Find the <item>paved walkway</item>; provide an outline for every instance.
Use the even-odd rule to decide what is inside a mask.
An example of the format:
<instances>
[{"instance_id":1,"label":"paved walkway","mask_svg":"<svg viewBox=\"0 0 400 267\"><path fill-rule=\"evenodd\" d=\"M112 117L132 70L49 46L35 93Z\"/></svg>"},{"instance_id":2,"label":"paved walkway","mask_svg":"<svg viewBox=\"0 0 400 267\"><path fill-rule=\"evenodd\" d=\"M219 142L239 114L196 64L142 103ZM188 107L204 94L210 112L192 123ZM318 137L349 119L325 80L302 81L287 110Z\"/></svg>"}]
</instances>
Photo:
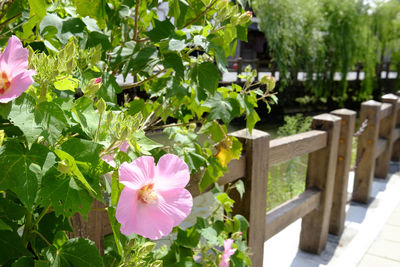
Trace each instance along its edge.
<instances>
[{"instance_id":1,"label":"paved walkway","mask_svg":"<svg viewBox=\"0 0 400 267\"><path fill-rule=\"evenodd\" d=\"M395 210L389 218L378 236L369 248L367 252L363 257L361 261L358 266L361 267L373 267L377 266L394 267L400 267L400 203Z\"/></svg>"},{"instance_id":2,"label":"paved walkway","mask_svg":"<svg viewBox=\"0 0 400 267\"><path fill-rule=\"evenodd\" d=\"M264 266L283 267L308 267L327 266L360 267L379 266L377 267L395 266L400 267L400 163L391 163L391 173L385 180L379 179L374 179L371 197L371 201L367 204L363 204L351 202L347 205L347 214L345 224L345 229L341 236L329 235L326 249L319 255L314 255L298 250L299 235L301 226L301 219L295 222L284 230L266 242L264 248ZM354 174L350 174L349 193L352 189L352 178Z\"/></svg>"}]
</instances>

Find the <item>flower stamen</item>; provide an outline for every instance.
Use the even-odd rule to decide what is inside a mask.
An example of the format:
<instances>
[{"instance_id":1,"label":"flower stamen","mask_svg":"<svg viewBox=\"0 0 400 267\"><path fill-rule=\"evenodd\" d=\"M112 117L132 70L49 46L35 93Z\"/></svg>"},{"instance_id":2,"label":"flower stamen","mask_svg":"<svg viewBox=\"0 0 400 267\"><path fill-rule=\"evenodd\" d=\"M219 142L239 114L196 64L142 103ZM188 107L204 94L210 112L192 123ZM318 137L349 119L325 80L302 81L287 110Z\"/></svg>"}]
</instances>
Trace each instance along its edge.
<instances>
[{"instance_id":1,"label":"flower stamen","mask_svg":"<svg viewBox=\"0 0 400 267\"><path fill-rule=\"evenodd\" d=\"M0 74L0 95L4 94L11 86L11 83L9 79L7 74L3 71Z\"/></svg>"},{"instance_id":2,"label":"flower stamen","mask_svg":"<svg viewBox=\"0 0 400 267\"><path fill-rule=\"evenodd\" d=\"M141 203L149 204L153 204L157 202L158 196L154 189L153 190L154 184L148 184L146 185L139 189L138 194L138 199L143 202Z\"/></svg>"}]
</instances>

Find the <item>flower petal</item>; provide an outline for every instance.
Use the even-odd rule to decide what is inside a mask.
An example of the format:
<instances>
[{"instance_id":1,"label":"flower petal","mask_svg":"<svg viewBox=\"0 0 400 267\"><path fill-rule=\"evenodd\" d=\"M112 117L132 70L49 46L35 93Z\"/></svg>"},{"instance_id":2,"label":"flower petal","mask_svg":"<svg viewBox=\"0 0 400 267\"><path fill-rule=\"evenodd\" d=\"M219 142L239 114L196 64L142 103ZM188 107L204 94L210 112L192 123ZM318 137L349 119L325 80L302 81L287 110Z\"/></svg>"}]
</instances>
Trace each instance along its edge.
<instances>
[{"instance_id":1,"label":"flower petal","mask_svg":"<svg viewBox=\"0 0 400 267\"><path fill-rule=\"evenodd\" d=\"M193 205L193 200L192 196L188 190L181 188L174 189L167 191L159 191L158 193L160 196L158 203L159 208L163 213L168 214L169 217L173 219L175 226L179 225L190 213Z\"/></svg>"},{"instance_id":2,"label":"flower petal","mask_svg":"<svg viewBox=\"0 0 400 267\"><path fill-rule=\"evenodd\" d=\"M119 199L116 211L116 218L119 223L121 223L121 232L128 236L133 233L136 226L136 218L137 208L138 202L137 191L125 187L122 191Z\"/></svg>"},{"instance_id":3,"label":"flower petal","mask_svg":"<svg viewBox=\"0 0 400 267\"><path fill-rule=\"evenodd\" d=\"M119 146L119 150L124 152L127 153L129 148L129 143L126 141L124 142Z\"/></svg>"},{"instance_id":4,"label":"flower petal","mask_svg":"<svg viewBox=\"0 0 400 267\"><path fill-rule=\"evenodd\" d=\"M35 74L35 72L31 70L27 71L26 70L20 73L11 80L11 88L8 90L3 93L5 94L0 95L0 103L7 103L14 99L18 97L25 91L26 91L33 82L33 80L31 76Z\"/></svg>"},{"instance_id":5,"label":"flower petal","mask_svg":"<svg viewBox=\"0 0 400 267\"><path fill-rule=\"evenodd\" d=\"M153 180L155 166L153 157L147 156L141 156L135 160L131 163L124 162L119 169L119 178L120 182L128 182L132 184L133 188L139 189L143 186L149 183Z\"/></svg>"},{"instance_id":6,"label":"flower petal","mask_svg":"<svg viewBox=\"0 0 400 267\"><path fill-rule=\"evenodd\" d=\"M0 69L8 69L13 71L9 73L13 76L10 78L12 78L19 74L23 71L27 69L28 65L28 50L22 46L21 42L16 36L12 36L9 40L7 45L3 52L0 56Z\"/></svg>"},{"instance_id":7,"label":"flower petal","mask_svg":"<svg viewBox=\"0 0 400 267\"><path fill-rule=\"evenodd\" d=\"M160 239L161 237L166 236L171 233L172 229L174 226L174 220L166 213L159 209L158 204L145 204L139 202L136 214L136 219L134 232L144 237L149 238L153 240Z\"/></svg>"},{"instance_id":8,"label":"flower petal","mask_svg":"<svg viewBox=\"0 0 400 267\"><path fill-rule=\"evenodd\" d=\"M116 164L114 160L114 155L112 154L106 154L108 155L104 155L101 159L104 161L112 167L114 167L115 169L116 165Z\"/></svg>"},{"instance_id":9,"label":"flower petal","mask_svg":"<svg viewBox=\"0 0 400 267\"><path fill-rule=\"evenodd\" d=\"M156 174L154 180L156 190L168 190L176 188L184 188L190 180L190 175L188 167L186 163L181 159L177 156L172 154L164 154L159 160L156 167Z\"/></svg>"}]
</instances>

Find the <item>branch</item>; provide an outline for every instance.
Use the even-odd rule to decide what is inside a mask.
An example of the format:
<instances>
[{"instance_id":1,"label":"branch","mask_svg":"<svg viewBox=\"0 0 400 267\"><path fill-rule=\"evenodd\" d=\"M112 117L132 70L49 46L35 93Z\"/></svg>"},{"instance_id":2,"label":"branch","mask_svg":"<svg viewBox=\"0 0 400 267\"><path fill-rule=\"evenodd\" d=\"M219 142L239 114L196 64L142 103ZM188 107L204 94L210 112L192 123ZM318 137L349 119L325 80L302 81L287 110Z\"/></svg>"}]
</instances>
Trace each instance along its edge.
<instances>
[{"instance_id":1,"label":"branch","mask_svg":"<svg viewBox=\"0 0 400 267\"><path fill-rule=\"evenodd\" d=\"M165 69L162 70L158 72L158 73L151 76L141 81L124 85L120 86L122 90L126 90L134 88L143 84L144 83L154 79L155 77L156 79L158 75L163 73L167 70Z\"/></svg>"},{"instance_id":2,"label":"branch","mask_svg":"<svg viewBox=\"0 0 400 267\"><path fill-rule=\"evenodd\" d=\"M133 40L137 41L138 37L138 21L139 17L138 19L139 12L140 0L137 0L135 7L135 20L134 31L134 35Z\"/></svg>"},{"instance_id":3,"label":"branch","mask_svg":"<svg viewBox=\"0 0 400 267\"><path fill-rule=\"evenodd\" d=\"M205 10L199 14L192 20L184 25L182 28L185 28L190 25L194 23L198 20L205 14L206 14L211 7L217 2L217 0L213 0L208 6L206 6Z\"/></svg>"}]
</instances>

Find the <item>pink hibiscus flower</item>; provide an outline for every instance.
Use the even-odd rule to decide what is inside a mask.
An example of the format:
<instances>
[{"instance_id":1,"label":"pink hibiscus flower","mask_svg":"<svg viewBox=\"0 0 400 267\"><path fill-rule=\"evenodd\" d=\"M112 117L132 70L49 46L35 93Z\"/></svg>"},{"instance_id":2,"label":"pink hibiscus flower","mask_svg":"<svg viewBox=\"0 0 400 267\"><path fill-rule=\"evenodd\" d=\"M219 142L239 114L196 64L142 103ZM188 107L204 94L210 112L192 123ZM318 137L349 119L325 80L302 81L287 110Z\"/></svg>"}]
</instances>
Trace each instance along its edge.
<instances>
[{"instance_id":1,"label":"pink hibiscus flower","mask_svg":"<svg viewBox=\"0 0 400 267\"><path fill-rule=\"evenodd\" d=\"M37 73L33 70L28 70L28 50L22 46L21 42L16 36L12 36L9 40L7 45L3 52L0 55L0 103L7 103L21 95L33 82L32 76Z\"/></svg>"},{"instance_id":2,"label":"pink hibiscus flower","mask_svg":"<svg viewBox=\"0 0 400 267\"><path fill-rule=\"evenodd\" d=\"M104 155L101 159L111 166L115 168L116 166L116 164L114 160L114 154L106 154L108 155ZM124 152L127 153L129 148L129 143L126 141L125 141L119 146L119 150Z\"/></svg>"},{"instance_id":3,"label":"pink hibiscus flower","mask_svg":"<svg viewBox=\"0 0 400 267\"><path fill-rule=\"evenodd\" d=\"M172 154L166 154L161 157L156 166L154 162L154 158L149 156L143 156L138 158L130 164L124 162L119 169L119 181L126 186L121 193L117 207L116 214L116 218L121 225L121 232L128 236L134 233L153 240L158 239L169 234L175 226L179 225L189 214L193 205L193 200L191 194L184 188L189 181L190 177L189 169L185 162L178 157Z\"/></svg>"},{"instance_id":4,"label":"pink hibiscus flower","mask_svg":"<svg viewBox=\"0 0 400 267\"><path fill-rule=\"evenodd\" d=\"M229 267L230 259L231 256L235 253L236 249L232 249L232 245L234 241L233 239L228 239L224 241L224 252L222 256L221 260L219 264L219 267Z\"/></svg>"}]
</instances>

